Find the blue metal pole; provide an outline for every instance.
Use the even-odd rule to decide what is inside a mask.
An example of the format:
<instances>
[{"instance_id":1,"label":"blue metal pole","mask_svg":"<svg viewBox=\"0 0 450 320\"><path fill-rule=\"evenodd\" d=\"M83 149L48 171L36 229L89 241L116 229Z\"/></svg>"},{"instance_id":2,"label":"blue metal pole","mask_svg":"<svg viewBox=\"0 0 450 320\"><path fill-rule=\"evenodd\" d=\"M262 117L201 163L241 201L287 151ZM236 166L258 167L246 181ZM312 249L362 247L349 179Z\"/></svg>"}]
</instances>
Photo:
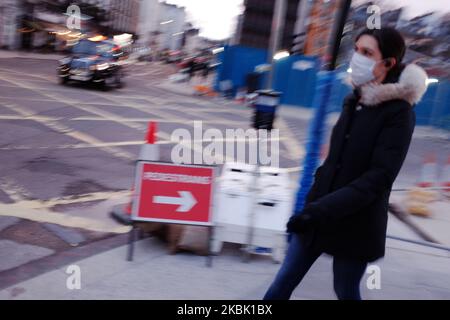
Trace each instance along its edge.
<instances>
[{"instance_id":1,"label":"blue metal pole","mask_svg":"<svg viewBox=\"0 0 450 320\"><path fill-rule=\"evenodd\" d=\"M309 140L306 147L306 157L304 158L303 169L303 173L300 180L299 188L296 199L294 214L300 213L304 206L306 197L313 183L313 176L320 160L320 153L326 129L324 125L327 112L327 107L335 75L335 71L322 71L318 73L318 77L315 96L313 105L315 108L315 114L309 129Z\"/></svg>"},{"instance_id":2,"label":"blue metal pole","mask_svg":"<svg viewBox=\"0 0 450 320\"><path fill-rule=\"evenodd\" d=\"M313 105L316 111L313 120L309 129L309 138L306 149L306 156L304 160L303 173L300 179L299 189L297 193L295 206L293 215L300 214L304 206L307 195L313 182L314 173L317 167L320 157L321 146L326 128L324 124L327 112L327 106L330 99L331 91L336 72L335 69L339 51L341 39L343 34L345 24L351 6L352 0L343 0L341 4L341 8L334 32L334 42L330 54L332 58L329 64L326 66L325 71L318 72L318 77L314 101Z\"/></svg>"}]
</instances>

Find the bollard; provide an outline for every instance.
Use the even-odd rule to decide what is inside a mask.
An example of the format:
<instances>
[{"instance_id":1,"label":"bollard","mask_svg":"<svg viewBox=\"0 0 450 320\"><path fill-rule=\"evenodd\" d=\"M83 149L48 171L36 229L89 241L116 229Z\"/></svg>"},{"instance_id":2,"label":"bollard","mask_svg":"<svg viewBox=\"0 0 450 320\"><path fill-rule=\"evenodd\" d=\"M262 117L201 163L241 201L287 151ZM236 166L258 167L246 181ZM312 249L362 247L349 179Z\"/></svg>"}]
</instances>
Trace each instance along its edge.
<instances>
[{"instance_id":1,"label":"bollard","mask_svg":"<svg viewBox=\"0 0 450 320\"><path fill-rule=\"evenodd\" d=\"M276 117L276 113L279 103L281 93L273 90L260 90L256 91L258 95L255 100L254 107L255 109L253 119L253 127L258 130L260 129L265 130L271 131L273 128L273 124Z\"/></svg>"}]
</instances>

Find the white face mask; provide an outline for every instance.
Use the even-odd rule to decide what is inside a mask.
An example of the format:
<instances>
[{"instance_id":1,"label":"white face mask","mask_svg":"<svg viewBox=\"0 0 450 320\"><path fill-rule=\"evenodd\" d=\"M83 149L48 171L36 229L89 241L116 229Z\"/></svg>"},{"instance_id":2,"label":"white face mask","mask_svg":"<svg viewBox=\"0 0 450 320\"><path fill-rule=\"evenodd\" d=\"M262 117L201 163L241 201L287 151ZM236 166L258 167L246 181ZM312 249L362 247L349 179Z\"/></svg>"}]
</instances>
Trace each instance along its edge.
<instances>
[{"instance_id":1,"label":"white face mask","mask_svg":"<svg viewBox=\"0 0 450 320\"><path fill-rule=\"evenodd\" d=\"M371 81L374 80L375 77L373 73L375 66L377 62L360 54L357 52L355 52L352 58L350 63L351 73L351 78L354 85L358 87Z\"/></svg>"}]
</instances>

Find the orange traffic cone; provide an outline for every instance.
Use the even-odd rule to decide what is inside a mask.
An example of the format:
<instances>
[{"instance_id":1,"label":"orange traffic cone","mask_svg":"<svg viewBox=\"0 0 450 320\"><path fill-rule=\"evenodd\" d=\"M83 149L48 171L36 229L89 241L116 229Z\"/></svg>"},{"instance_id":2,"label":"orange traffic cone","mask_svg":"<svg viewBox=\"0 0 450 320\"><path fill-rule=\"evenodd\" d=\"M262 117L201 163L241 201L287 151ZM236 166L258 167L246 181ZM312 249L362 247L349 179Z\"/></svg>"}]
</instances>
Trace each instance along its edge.
<instances>
[{"instance_id":1,"label":"orange traffic cone","mask_svg":"<svg viewBox=\"0 0 450 320\"><path fill-rule=\"evenodd\" d=\"M159 161L160 155L159 149L159 145L156 144L156 140L157 124L156 122L150 122L148 126L148 130L146 136L146 142L141 148L138 161Z\"/></svg>"},{"instance_id":2,"label":"orange traffic cone","mask_svg":"<svg viewBox=\"0 0 450 320\"><path fill-rule=\"evenodd\" d=\"M160 156L159 151L159 147L156 143L157 122L149 122L148 128L145 139L145 144L141 148L141 149L138 161L159 161ZM111 212L111 216L117 221L123 224L128 225L132 224L132 219L131 219L133 203L134 199L136 195L134 185L131 189L131 197L130 201L126 204L118 205L113 207Z\"/></svg>"},{"instance_id":3,"label":"orange traffic cone","mask_svg":"<svg viewBox=\"0 0 450 320\"><path fill-rule=\"evenodd\" d=\"M194 87L196 94L197 95L198 95L202 96L208 94L209 91L210 93L210 88L208 86L202 85L198 85Z\"/></svg>"},{"instance_id":4,"label":"orange traffic cone","mask_svg":"<svg viewBox=\"0 0 450 320\"><path fill-rule=\"evenodd\" d=\"M433 154L426 156L422 166L422 170L420 180L420 181L415 185L422 188L428 188L436 186L437 174L437 165L436 156Z\"/></svg>"},{"instance_id":5,"label":"orange traffic cone","mask_svg":"<svg viewBox=\"0 0 450 320\"><path fill-rule=\"evenodd\" d=\"M146 140L147 144L155 144L156 142L156 136L157 126L156 122L150 122L148 126L148 132L147 130Z\"/></svg>"}]
</instances>

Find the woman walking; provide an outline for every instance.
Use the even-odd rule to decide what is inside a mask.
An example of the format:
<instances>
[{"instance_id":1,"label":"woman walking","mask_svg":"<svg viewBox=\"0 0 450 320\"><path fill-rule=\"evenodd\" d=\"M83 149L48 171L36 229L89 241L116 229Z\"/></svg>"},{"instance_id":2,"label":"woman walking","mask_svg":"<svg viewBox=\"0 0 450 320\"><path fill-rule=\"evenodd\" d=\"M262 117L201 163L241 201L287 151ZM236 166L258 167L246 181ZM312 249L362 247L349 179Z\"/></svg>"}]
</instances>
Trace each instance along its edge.
<instances>
[{"instance_id":1,"label":"woman walking","mask_svg":"<svg viewBox=\"0 0 450 320\"><path fill-rule=\"evenodd\" d=\"M333 256L334 289L338 299L360 300L360 281L368 264L384 256L388 213L388 202L392 187L407 155L416 121L414 107L426 91L427 76L424 70L413 64L404 67L402 61L406 50L404 39L394 28L364 30L356 39L355 51L350 64L352 70L351 79L355 91L345 99L340 117L332 131L329 155L315 173L315 181L308 194L303 210L292 217L287 225L288 231L292 236L285 259L274 281L265 295L266 300L288 299L318 257L324 253Z\"/></svg>"}]
</instances>

